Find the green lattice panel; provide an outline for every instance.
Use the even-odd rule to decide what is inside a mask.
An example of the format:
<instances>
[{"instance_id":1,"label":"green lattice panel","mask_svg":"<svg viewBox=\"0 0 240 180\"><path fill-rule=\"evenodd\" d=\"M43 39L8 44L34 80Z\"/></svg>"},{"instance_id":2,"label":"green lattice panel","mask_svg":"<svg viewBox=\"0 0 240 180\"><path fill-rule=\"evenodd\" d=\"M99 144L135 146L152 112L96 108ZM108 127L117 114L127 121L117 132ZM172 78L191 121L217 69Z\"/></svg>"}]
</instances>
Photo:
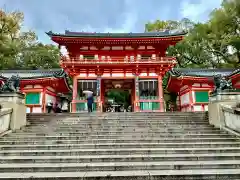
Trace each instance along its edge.
<instances>
[{"instance_id":1,"label":"green lattice panel","mask_svg":"<svg viewBox=\"0 0 240 180\"><path fill-rule=\"evenodd\" d=\"M203 103L209 102L209 92L207 91L196 91L195 94L195 99L197 103L202 103L205 102Z\"/></svg>"},{"instance_id":2,"label":"green lattice panel","mask_svg":"<svg viewBox=\"0 0 240 180\"><path fill-rule=\"evenodd\" d=\"M83 111L87 111L87 103L85 102L78 102L80 103L76 103L76 111L79 112ZM93 111L96 111L97 108L96 107L97 104L95 103L93 103Z\"/></svg>"},{"instance_id":3,"label":"green lattice panel","mask_svg":"<svg viewBox=\"0 0 240 180\"><path fill-rule=\"evenodd\" d=\"M158 96L140 96L140 99L143 100L154 100L158 99Z\"/></svg>"},{"instance_id":4,"label":"green lattice panel","mask_svg":"<svg viewBox=\"0 0 240 180\"><path fill-rule=\"evenodd\" d=\"M25 99L25 103L28 104L34 105L39 104L40 104L40 93L36 92L30 92L26 94Z\"/></svg>"},{"instance_id":5,"label":"green lattice panel","mask_svg":"<svg viewBox=\"0 0 240 180\"><path fill-rule=\"evenodd\" d=\"M150 111L159 110L160 109L160 105L159 102L140 102L140 110L143 111Z\"/></svg>"}]
</instances>

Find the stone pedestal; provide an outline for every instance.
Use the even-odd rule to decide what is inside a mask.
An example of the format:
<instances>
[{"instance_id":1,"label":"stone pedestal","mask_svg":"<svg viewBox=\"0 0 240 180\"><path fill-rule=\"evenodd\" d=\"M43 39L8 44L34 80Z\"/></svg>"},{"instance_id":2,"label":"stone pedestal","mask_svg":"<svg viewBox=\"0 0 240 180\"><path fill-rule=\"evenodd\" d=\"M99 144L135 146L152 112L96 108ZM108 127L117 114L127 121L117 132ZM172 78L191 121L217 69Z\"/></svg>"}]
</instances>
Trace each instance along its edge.
<instances>
[{"instance_id":1,"label":"stone pedestal","mask_svg":"<svg viewBox=\"0 0 240 180\"><path fill-rule=\"evenodd\" d=\"M21 127L26 125L26 113L25 98L23 94L21 93L9 93L5 92L7 93L0 93L0 102L2 106L2 108L10 108L12 109L12 113L10 125L10 129L13 130L20 129Z\"/></svg>"},{"instance_id":2,"label":"stone pedestal","mask_svg":"<svg viewBox=\"0 0 240 180\"><path fill-rule=\"evenodd\" d=\"M231 91L227 90L229 91L224 91L220 92L210 95L209 100L208 110L209 112L209 123L213 125L218 128L225 127L225 124L224 117L221 105L225 105L234 106L239 102L240 102L240 92L236 91Z\"/></svg>"}]
</instances>

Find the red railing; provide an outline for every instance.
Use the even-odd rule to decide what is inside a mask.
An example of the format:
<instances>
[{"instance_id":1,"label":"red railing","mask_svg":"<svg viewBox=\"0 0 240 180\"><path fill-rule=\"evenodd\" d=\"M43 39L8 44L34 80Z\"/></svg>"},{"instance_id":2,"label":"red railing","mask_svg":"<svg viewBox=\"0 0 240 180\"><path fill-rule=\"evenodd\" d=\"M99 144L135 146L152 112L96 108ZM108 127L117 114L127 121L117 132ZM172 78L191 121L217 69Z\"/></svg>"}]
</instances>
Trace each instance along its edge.
<instances>
[{"instance_id":1,"label":"red railing","mask_svg":"<svg viewBox=\"0 0 240 180\"><path fill-rule=\"evenodd\" d=\"M93 59L87 58L70 58L65 56L61 56L61 61L62 63L69 62L81 64L109 64L118 64L120 63L125 64L138 63L136 64L143 63L164 63L171 63L175 64L176 62L176 58L174 57L151 57L147 58L141 57L114 57L96 58L91 58Z\"/></svg>"}]
</instances>

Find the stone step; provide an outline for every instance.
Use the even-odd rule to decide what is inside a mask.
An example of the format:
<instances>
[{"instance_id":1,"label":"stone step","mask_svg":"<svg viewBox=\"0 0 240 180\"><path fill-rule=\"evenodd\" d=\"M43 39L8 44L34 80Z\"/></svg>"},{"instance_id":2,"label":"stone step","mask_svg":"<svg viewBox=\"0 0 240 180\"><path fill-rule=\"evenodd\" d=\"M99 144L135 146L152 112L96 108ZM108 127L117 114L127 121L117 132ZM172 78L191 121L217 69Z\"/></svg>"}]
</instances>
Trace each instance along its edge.
<instances>
[{"instance_id":1,"label":"stone step","mask_svg":"<svg viewBox=\"0 0 240 180\"><path fill-rule=\"evenodd\" d=\"M0 145L11 144L11 145L16 144L72 144L91 143L131 143L135 142L144 143L162 143L164 142L169 143L173 143L192 142L236 142L237 139L234 137L220 138L216 137L218 138L141 138L131 139L133 138L127 139L93 139L87 140L89 139L81 140L75 140L77 139L71 140L66 140L46 139L25 139L17 140L13 139L13 140L7 138L5 139L0 139Z\"/></svg>"},{"instance_id":2,"label":"stone step","mask_svg":"<svg viewBox=\"0 0 240 180\"><path fill-rule=\"evenodd\" d=\"M31 130L48 129L65 130L65 131L67 130L71 131L72 129L77 130L87 131L89 129L105 131L107 131L110 129L114 129L119 131L126 130L133 130L131 129L140 130L160 130L167 129L172 130L170 129L177 130L181 129L186 130L205 130L203 129L210 130L219 130L219 129L211 127L212 126L177 126L179 125L171 126L166 126L168 125L162 126L144 126L146 127L138 126L99 126L95 125L77 126L73 125L63 126L55 126L49 125L51 126L35 126L20 128L22 129L16 131L25 130Z\"/></svg>"},{"instance_id":3,"label":"stone step","mask_svg":"<svg viewBox=\"0 0 240 180\"><path fill-rule=\"evenodd\" d=\"M190 123L194 123L207 122L207 119L196 118L194 119L183 119L179 118L165 119L164 118L158 119L151 118L133 119L103 119L91 118L88 118L84 119L58 119L42 120L36 119L32 120L28 119L28 122L35 123L40 123L57 122L79 122L86 123L99 121L98 122L114 123L118 122L125 123L129 122L148 123L146 122L152 123L156 123L167 122L171 123L175 122Z\"/></svg>"},{"instance_id":4,"label":"stone step","mask_svg":"<svg viewBox=\"0 0 240 180\"><path fill-rule=\"evenodd\" d=\"M227 170L223 169L217 169L203 170L192 170L190 173L189 170L167 170L145 171L117 171L87 172L53 172L49 173L49 172L43 173L45 172L31 173L0 173L0 179L27 179L25 178L44 180L48 179L49 180L55 179L74 180L78 180L81 178L88 180L107 180L105 179L112 180L149 180L151 177L151 180L217 180L227 180L225 179L234 180L239 180L240 176L237 172L239 169L228 169L229 174L227 174Z\"/></svg>"},{"instance_id":5,"label":"stone step","mask_svg":"<svg viewBox=\"0 0 240 180\"><path fill-rule=\"evenodd\" d=\"M166 116L164 115L173 116L178 115L183 116L198 115L202 115L202 116L207 114L207 112L182 112L176 111L178 112L127 112L121 113L123 112L104 113L94 112L90 114L91 115L111 116L127 116L125 115L134 116L140 116L144 115L155 116ZM48 116L52 117L53 116L61 116L66 117L73 116L89 116L89 114L86 112L80 112L76 113L57 113L52 114L46 113L30 113L26 115L29 116L42 116L40 117Z\"/></svg>"},{"instance_id":6,"label":"stone step","mask_svg":"<svg viewBox=\"0 0 240 180\"><path fill-rule=\"evenodd\" d=\"M1 150L0 152L0 156L14 156L12 155L19 156L59 156L66 155L64 156L73 155L77 156L86 155L121 155L142 154L188 154L186 153L193 154L214 153L239 153L240 151L240 147L201 147L203 148L198 147L194 147L190 148L191 147L187 148L118 148L112 149L114 148L108 149L77 149L71 148L72 149L67 149L45 150L40 150L36 149L28 150Z\"/></svg>"},{"instance_id":7,"label":"stone step","mask_svg":"<svg viewBox=\"0 0 240 180\"><path fill-rule=\"evenodd\" d=\"M105 149L118 148L195 148L200 147L198 148L211 147L240 147L240 141L238 142L209 142L211 143L205 142L197 142L193 143L189 142L179 143L102 143L94 144L90 143L78 144L60 144L30 145L0 145L0 150L49 150L66 149L70 149L74 148L74 149L78 148L85 149L96 149L101 148Z\"/></svg>"},{"instance_id":8,"label":"stone step","mask_svg":"<svg viewBox=\"0 0 240 180\"><path fill-rule=\"evenodd\" d=\"M138 113L132 112L122 113L107 113L101 112L103 113L95 112L88 114L87 112L75 113L61 113L55 114L57 113L51 114L38 113L27 114L27 117L69 117L83 117L94 116L109 117L120 117L129 116L133 117L144 116L179 116L206 116L207 114L207 112L199 112L195 113L187 112L181 112L177 111L179 112L148 112L150 113L144 112Z\"/></svg>"},{"instance_id":9,"label":"stone step","mask_svg":"<svg viewBox=\"0 0 240 180\"><path fill-rule=\"evenodd\" d=\"M239 180L240 178L239 173L240 169L215 169L194 169L190 171L188 170L165 170L143 171L145 170L137 171L107 171L75 172L46 172L30 173L26 172L22 173L13 172L9 173L0 173L0 179L17 179L22 178L20 179L26 178L46 180L56 179L73 180L79 180L80 178L85 180L107 180L105 179L112 180L151 180L166 180L227 180L225 179L232 180Z\"/></svg>"},{"instance_id":10,"label":"stone step","mask_svg":"<svg viewBox=\"0 0 240 180\"><path fill-rule=\"evenodd\" d=\"M103 116L91 115L89 116L72 116L66 117L54 116L50 117L38 116L27 116L27 119L31 119L32 120L36 119L43 120L60 119L85 119L89 118L104 119L118 120L119 119L154 119L191 119L189 118L207 119L207 116L197 115L191 115L193 116L185 115L173 115L151 116L147 115L135 116L127 116L129 115L123 116Z\"/></svg>"},{"instance_id":11,"label":"stone step","mask_svg":"<svg viewBox=\"0 0 240 180\"><path fill-rule=\"evenodd\" d=\"M145 133L125 134L108 134L104 135L98 134L90 134L86 136L85 132L83 135L84 136L77 136L71 135L73 136L68 135L64 135L64 133L61 134L61 133L58 134L53 132L52 135L49 135L45 133L35 134L31 134L25 133L26 134L17 133L13 133L6 136L4 137L9 139L12 138L16 138L16 140L22 138L30 139L33 138L51 138L68 139L75 138L82 139L101 138L106 139L111 138L109 139L117 138L115 139L124 138L131 138L158 137L166 137L164 138L173 137L177 137L181 138L188 137L188 138L193 137L209 137L207 138L214 137L219 137L223 138L227 137L231 137L233 136L229 134L209 133L202 133L201 135L201 132L189 133L185 132L179 133L169 134L171 133Z\"/></svg>"},{"instance_id":12,"label":"stone step","mask_svg":"<svg viewBox=\"0 0 240 180\"><path fill-rule=\"evenodd\" d=\"M88 139L101 138L106 139L110 138L114 138L118 139L122 137L130 137L135 138L148 137L184 137L182 136L189 137L223 137L221 138L232 136L226 132L204 132L206 131L200 132L189 132L185 131L181 132L182 131L174 132L173 131L167 132L127 132L129 133L121 132L116 133L108 132L103 133L101 132L90 132L92 131L86 132L66 132L42 131L37 133L31 132L18 133L10 134L6 137L12 138L37 137L37 136L41 138L43 136L66 136L73 137L71 136L79 137L79 139L84 139L84 138Z\"/></svg>"},{"instance_id":13,"label":"stone step","mask_svg":"<svg viewBox=\"0 0 240 180\"><path fill-rule=\"evenodd\" d=\"M184 125L201 125L199 124L205 125L209 125L207 121L177 121L167 121L161 120L153 122L154 121L135 121L127 120L123 122L115 121L111 121L103 120L105 121L97 120L90 120L85 122L80 120L78 121L53 121L45 122L37 121L30 124L41 124L45 125L50 124L64 125L68 125L69 123L74 124L82 125L93 124L100 125L98 124L113 125L119 124L128 125L137 125L135 124L144 125L158 125L167 124L171 125L175 124Z\"/></svg>"},{"instance_id":14,"label":"stone step","mask_svg":"<svg viewBox=\"0 0 240 180\"><path fill-rule=\"evenodd\" d=\"M160 122L153 123L149 123L131 122L122 123L120 122L115 123L111 122L112 123L105 123L99 122L93 121L95 122L57 122L59 123L53 122L49 123L51 126L51 124L56 125L61 127L61 126L65 127L64 126L74 125L79 127L83 127L88 125L97 126L132 126L132 127L136 126L140 126L144 127L149 126L172 126L176 125L183 126L209 126L208 122L193 122L195 123L183 122L164 122L158 123ZM49 124L45 123L41 123L40 122L36 123L31 123L31 125L36 126L43 126L43 125L47 126Z\"/></svg>"},{"instance_id":15,"label":"stone step","mask_svg":"<svg viewBox=\"0 0 240 180\"><path fill-rule=\"evenodd\" d=\"M48 135L30 136L10 136L1 138L1 140L13 140L17 141L22 140L33 140L31 141L38 140L83 140L102 139L110 139L108 140L115 139L122 140L126 139L130 139L135 140L133 139L138 139L142 138L142 139L151 137L154 139L158 138L169 139L175 138L179 139L202 138L231 138L235 136L227 135L218 135L220 134L212 135L189 135L185 134L177 135L165 135L151 136L148 134L149 135L129 136L123 135L115 136L117 135L99 136L78 136L52 135Z\"/></svg>"},{"instance_id":16,"label":"stone step","mask_svg":"<svg viewBox=\"0 0 240 180\"><path fill-rule=\"evenodd\" d=\"M106 171L124 171L145 170L185 170L202 169L206 169L212 168L217 169L217 168L221 169L226 168L224 169L229 169L238 168L240 165L240 160L223 160L219 161L215 160L216 161L176 161L144 162L105 162L83 163L22 163L0 164L0 172L58 172L71 172L75 171L76 172Z\"/></svg>"},{"instance_id":17,"label":"stone step","mask_svg":"<svg viewBox=\"0 0 240 180\"><path fill-rule=\"evenodd\" d=\"M141 162L158 161L201 161L224 160L240 160L240 153L214 153L210 154L206 153L208 154L151 154L143 155L145 154L139 155L140 154L124 155L96 155L74 156L0 156L0 159L1 163L55 163L77 163L106 162L138 162L143 161Z\"/></svg>"},{"instance_id":18,"label":"stone step","mask_svg":"<svg viewBox=\"0 0 240 180\"><path fill-rule=\"evenodd\" d=\"M140 129L131 129L119 130L111 129L107 130L95 129L89 129L85 130L77 129L65 130L61 130L53 128L45 128L47 129L41 128L43 129L34 130L28 129L20 131L15 131L14 134L37 134L45 132L54 132L63 134L67 134L71 135L76 134L76 135L93 133L100 134L123 134L121 133L128 134L149 133L157 134L160 133L171 133L169 134L176 133L196 133L197 130L197 132L206 133L220 133L224 134L228 133L221 130L215 129L198 129L194 130L190 129L161 129L157 130L147 129L144 130Z\"/></svg>"},{"instance_id":19,"label":"stone step","mask_svg":"<svg viewBox=\"0 0 240 180\"><path fill-rule=\"evenodd\" d=\"M106 124L102 123L94 124L91 123L87 124L69 123L63 124L62 124L51 123L47 124L29 125L23 128L47 127L52 127L52 126L60 128L68 128L72 127L77 128L85 128L90 126L95 127L107 128L112 127L124 128L125 127L130 127L134 128L139 127L143 128L160 127L158 128L165 127L170 127L174 128L175 126L179 127L183 127L185 128L189 127L193 128L204 127L210 127L214 128L214 127L208 124L192 124L188 123L184 124L175 123L171 124L134 124L124 124L120 123L116 124Z\"/></svg>"},{"instance_id":20,"label":"stone step","mask_svg":"<svg viewBox=\"0 0 240 180\"><path fill-rule=\"evenodd\" d=\"M84 116L61 116L63 117L59 116L46 117L42 116L27 116L27 119L38 119L43 120L60 119L85 119L89 118L104 119L111 119L115 120L120 119L151 119L149 118L156 119L174 119L178 118L183 119L197 118L201 119L207 119L207 116L201 115L178 115L174 114L176 115L163 115L151 116L147 115L133 116L130 115L120 116L115 115L111 116L92 115Z\"/></svg>"},{"instance_id":21,"label":"stone step","mask_svg":"<svg viewBox=\"0 0 240 180\"><path fill-rule=\"evenodd\" d=\"M159 126L155 125L147 126L134 125L136 126L128 125L130 126L124 125L115 125L109 126L101 125L94 125L90 124L88 125L80 126L76 125L72 125L58 126L60 125L52 126L36 126L39 127L54 127L58 129L72 129L69 127L72 127L74 129L84 129L89 128L106 129L114 128L119 129L153 129L151 128L156 129L166 128L171 129L205 129L215 129L211 126L203 125L181 125L175 124L174 126L170 125L163 125ZM34 127L33 125L32 127Z\"/></svg>"},{"instance_id":22,"label":"stone step","mask_svg":"<svg viewBox=\"0 0 240 180\"><path fill-rule=\"evenodd\" d=\"M188 118L186 119L193 118L200 118L205 119L209 116L201 115L179 115L175 114L163 115L155 115L157 116L145 115L144 114L137 116L128 115L118 116L120 115L105 116L90 114L92 115L84 116L54 116L50 117L40 116L27 116L28 119L39 119L43 120L54 119L83 119L90 118L107 119L124 119L129 118L134 119L153 118L157 119L158 118L172 119L177 118L183 118L181 119Z\"/></svg>"}]
</instances>

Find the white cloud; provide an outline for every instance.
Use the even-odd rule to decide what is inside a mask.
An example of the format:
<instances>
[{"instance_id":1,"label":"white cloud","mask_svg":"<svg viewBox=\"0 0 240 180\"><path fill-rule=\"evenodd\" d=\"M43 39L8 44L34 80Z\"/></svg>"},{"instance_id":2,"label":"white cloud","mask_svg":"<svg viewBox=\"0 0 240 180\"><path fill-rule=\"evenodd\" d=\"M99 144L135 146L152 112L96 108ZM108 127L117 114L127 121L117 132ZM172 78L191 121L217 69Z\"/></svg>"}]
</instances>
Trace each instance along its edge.
<instances>
[{"instance_id":1,"label":"white cloud","mask_svg":"<svg viewBox=\"0 0 240 180\"><path fill-rule=\"evenodd\" d=\"M199 0L199 2L197 3L192 3L188 0L183 0L181 4L181 14L182 16L190 19L194 21L203 21L207 19L209 15L210 12L215 8L216 8L220 7L222 0Z\"/></svg>"}]
</instances>

